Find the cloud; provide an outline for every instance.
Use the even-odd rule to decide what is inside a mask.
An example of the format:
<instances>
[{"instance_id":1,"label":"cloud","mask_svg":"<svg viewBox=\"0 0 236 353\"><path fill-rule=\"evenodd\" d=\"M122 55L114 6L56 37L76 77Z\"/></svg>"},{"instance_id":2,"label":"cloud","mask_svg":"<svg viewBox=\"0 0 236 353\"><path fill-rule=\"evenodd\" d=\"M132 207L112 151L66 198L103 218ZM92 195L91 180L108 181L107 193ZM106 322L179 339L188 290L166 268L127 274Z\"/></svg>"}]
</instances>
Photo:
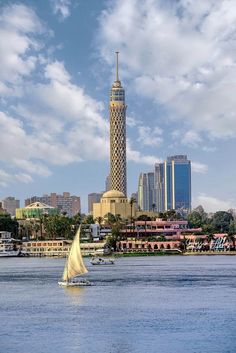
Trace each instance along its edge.
<instances>
[{"instance_id":1,"label":"cloud","mask_svg":"<svg viewBox=\"0 0 236 353\"><path fill-rule=\"evenodd\" d=\"M146 97L163 106L168 113L169 121L179 121L190 131L196 133L195 137L213 139L219 138L223 139L236 137L236 101L233 96L236 89L236 72L235 57L236 43L235 39L236 21L235 0L221 0L217 1L209 0L202 2L181 0L177 1L147 0L117 0L109 3L109 7L103 12L100 18L100 29L98 33L98 41L101 58L109 64L113 63L111 56L116 47L121 53L120 58L121 66L126 74L126 79L139 96ZM190 137L186 136L188 142Z\"/></svg>"},{"instance_id":2,"label":"cloud","mask_svg":"<svg viewBox=\"0 0 236 353\"><path fill-rule=\"evenodd\" d=\"M11 184L15 182L22 182L27 184L28 183L32 182L32 178L29 174L23 173L21 173L11 174L6 171L2 169L0 169L0 186L2 187L6 187Z\"/></svg>"},{"instance_id":3,"label":"cloud","mask_svg":"<svg viewBox=\"0 0 236 353\"><path fill-rule=\"evenodd\" d=\"M158 127L154 127L153 129L147 126L139 126L138 129L138 143L139 141L142 145L151 146L158 146L162 143L163 139L161 136L162 134L162 129L161 129Z\"/></svg>"},{"instance_id":4,"label":"cloud","mask_svg":"<svg viewBox=\"0 0 236 353\"><path fill-rule=\"evenodd\" d=\"M199 194L195 200L194 205L194 207L197 207L198 205L202 205L204 209L208 212L226 211L230 209L234 209L236 208L236 204L231 200L222 200L212 196L207 195L203 193L201 194Z\"/></svg>"},{"instance_id":5,"label":"cloud","mask_svg":"<svg viewBox=\"0 0 236 353\"><path fill-rule=\"evenodd\" d=\"M192 147L199 147L202 141L202 139L197 132L193 131L190 130L185 133L181 141L182 143L183 144Z\"/></svg>"},{"instance_id":6,"label":"cloud","mask_svg":"<svg viewBox=\"0 0 236 353\"><path fill-rule=\"evenodd\" d=\"M127 126L132 128L133 127L137 126L138 122L137 121L134 117L127 116L126 119L126 124Z\"/></svg>"},{"instance_id":7,"label":"cloud","mask_svg":"<svg viewBox=\"0 0 236 353\"><path fill-rule=\"evenodd\" d=\"M34 10L24 5L11 5L4 7L0 19L0 31L5 34L0 45L0 89L5 95L3 108L0 112L0 149L5 152L0 154L0 160L4 166L1 178L1 185L6 185L7 180L26 182L32 181L34 176L49 177L52 173L52 166L62 166L86 160L109 160L109 122L104 117L104 104L88 95L83 87L75 83L64 62L57 60L45 41L45 33L51 33L40 20ZM157 127L153 129L134 118L128 118L128 124L137 128L139 143L143 145L158 145L162 140L162 130ZM128 160L152 166L160 160L151 154L146 155L133 148L131 142L127 140L127 156ZM60 7L55 13L60 13L65 17L70 14ZM53 3L65 6L69 9L70 1Z\"/></svg>"},{"instance_id":8,"label":"cloud","mask_svg":"<svg viewBox=\"0 0 236 353\"><path fill-rule=\"evenodd\" d=\"M152 155L146 155L136 150L132 149L131 143L128 139L127 144L127 158L128 160L136 163L140 163L152 166L153 168L155 164L156 163L160 163L161 161L160 159Z\"/></svg>"},{"instance_id":9,"label":"cloud","mask_svg":"<svg viewBox=\"0 0 236 353\"><path fill-rule=\"evenodd\" d=\"M197 162L192 161L191 163L191 167L193 172L205 174L208 170L208 166L205 164Z\"/></svg>"},{"instance_id":10,"label":"cloud","mask_svg":"<svg viewBox=\"0 0 236 353\"><path fill-rule=\"evenodd\" d=\"M43 26L33 10L24 5L19 5L13 4L3 8L3 10L0 16L0 35L1 39L0 44L0 90L2 95L9 95L15 93L16 95L16 90L24 77L29 76L35 68L37 60L37 53L40 48L40 44L36 39L37 35L44 32Z\"/></svg>"},{"instance_id":11,"label":"cloud","mask_svg":"<svg viewBox=\"0 0 236 353\"><path fill-rule=\"evenodd\" d=\"M70 16L70 12L71 0L51 0L51 4L53 11L54 14L59 15L59 18L63 20Z\"/></svg>"}]
</instances>

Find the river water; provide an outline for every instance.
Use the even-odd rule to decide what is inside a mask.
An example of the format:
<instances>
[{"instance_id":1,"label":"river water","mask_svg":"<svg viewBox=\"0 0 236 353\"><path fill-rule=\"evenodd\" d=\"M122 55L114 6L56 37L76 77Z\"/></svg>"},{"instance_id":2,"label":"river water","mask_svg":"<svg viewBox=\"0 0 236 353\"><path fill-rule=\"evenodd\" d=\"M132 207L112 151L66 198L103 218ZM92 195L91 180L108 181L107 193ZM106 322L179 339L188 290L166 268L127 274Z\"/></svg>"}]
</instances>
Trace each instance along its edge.
<instances>
[{"instance_id":1,"label":"river water","mask_svg":"<svg viewBox=\"0 0 236 353\"><path fill-rule=\"evenodd\" d=\"M86 276L94 284L90 287L65 289L58 286L57 282L62 273L65 259L28 258L8 259L0 259L0 352L7 353L126 353L203 353L207 352L218 353L236 353L236 256L166 256L157 257L118 258L115 265L99 266L90 265L87 258L85 261L89 270Z\"/></svg>"}]
</instances>

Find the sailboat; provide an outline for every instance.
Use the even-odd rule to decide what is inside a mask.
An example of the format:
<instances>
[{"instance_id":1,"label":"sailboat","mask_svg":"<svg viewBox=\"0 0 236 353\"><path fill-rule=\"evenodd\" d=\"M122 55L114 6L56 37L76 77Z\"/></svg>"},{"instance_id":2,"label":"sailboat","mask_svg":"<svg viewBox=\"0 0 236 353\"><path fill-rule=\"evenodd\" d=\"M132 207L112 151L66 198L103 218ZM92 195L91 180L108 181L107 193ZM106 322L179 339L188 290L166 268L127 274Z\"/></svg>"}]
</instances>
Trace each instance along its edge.
<instances>
[{"instance_id":1,"label":"sailboat","mask_svg":"<svg viewBox=\"0 0 236 353\"><path fill-rule=\"evenodd\" d=\"M90 286L91 284L88 280L84 279L79 279L76 277L84 274L88 272L88 271L84 264L81 253L80 244L80 239L81 225L78 229L71 246L66 264L65 263L64 273L63 271L62 281L57 282L61 286L71 287L82 286Z\"/></svg>"}]
</instances>

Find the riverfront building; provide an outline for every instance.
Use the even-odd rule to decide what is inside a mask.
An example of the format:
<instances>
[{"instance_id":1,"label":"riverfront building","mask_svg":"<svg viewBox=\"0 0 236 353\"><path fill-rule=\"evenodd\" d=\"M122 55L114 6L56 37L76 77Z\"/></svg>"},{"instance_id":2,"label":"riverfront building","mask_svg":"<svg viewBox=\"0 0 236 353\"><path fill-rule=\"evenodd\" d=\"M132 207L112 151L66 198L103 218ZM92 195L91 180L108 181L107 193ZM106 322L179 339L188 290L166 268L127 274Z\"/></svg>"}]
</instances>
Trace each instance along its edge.
<instances>
[{"instance_id":1,"label":"riverfront building","mask_svg":"<svg viewBox=\"0 0 236 353\"><path fill-rule=\"evenodd\" d=\"M50 195L46 194L40 197L36 196L34 196L25 200L25 206L27 206L32 203L39 202L44 203L52 207L56 208L61 212L59 213L64 213L64 212L69 216L71 217L81 212L81 206L80 197L72 195L71 196L69 192L63 192L63 194L61 195L55 193L51 193Z\"/></svg>"}]
</instances>

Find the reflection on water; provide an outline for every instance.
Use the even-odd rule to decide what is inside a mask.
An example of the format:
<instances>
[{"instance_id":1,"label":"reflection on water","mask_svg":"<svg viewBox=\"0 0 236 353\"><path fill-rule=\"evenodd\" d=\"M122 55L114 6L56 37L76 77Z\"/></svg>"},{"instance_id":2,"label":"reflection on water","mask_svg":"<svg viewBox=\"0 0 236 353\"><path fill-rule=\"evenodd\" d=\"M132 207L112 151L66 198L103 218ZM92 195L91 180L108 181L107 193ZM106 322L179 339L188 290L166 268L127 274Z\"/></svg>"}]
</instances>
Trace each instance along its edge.
<instances>
[{"instance_id":1,"label":"reflection on water","mask_svg":"<svg viewBox=\"0 0 236 353\"><path fill-rule=\"evenodd\" d=\"M89 273L85 277L94 284L89 287L60 287L57 282L61 275L64 265L64 259L0 259L0 305L1 311L0 330L1 352L20 353L127 353L235 353L236 301L236 256L192 257L172 256L170 257L119 258L114 266L93 266L86 260Z\"/></svg>"},{"instance_id":2,"label":"reflection on water","mask_svg":"<svg viewBox=\"0 0 236 353\"><path fill-rule=\"evenodd\" d=\"M84 295L85 289L86 288L80 287L61 287L62 290L64 290L69 299L71 304L76 305L80 305L82 300L82 296Z\"/></svg>"}]
</instances>

